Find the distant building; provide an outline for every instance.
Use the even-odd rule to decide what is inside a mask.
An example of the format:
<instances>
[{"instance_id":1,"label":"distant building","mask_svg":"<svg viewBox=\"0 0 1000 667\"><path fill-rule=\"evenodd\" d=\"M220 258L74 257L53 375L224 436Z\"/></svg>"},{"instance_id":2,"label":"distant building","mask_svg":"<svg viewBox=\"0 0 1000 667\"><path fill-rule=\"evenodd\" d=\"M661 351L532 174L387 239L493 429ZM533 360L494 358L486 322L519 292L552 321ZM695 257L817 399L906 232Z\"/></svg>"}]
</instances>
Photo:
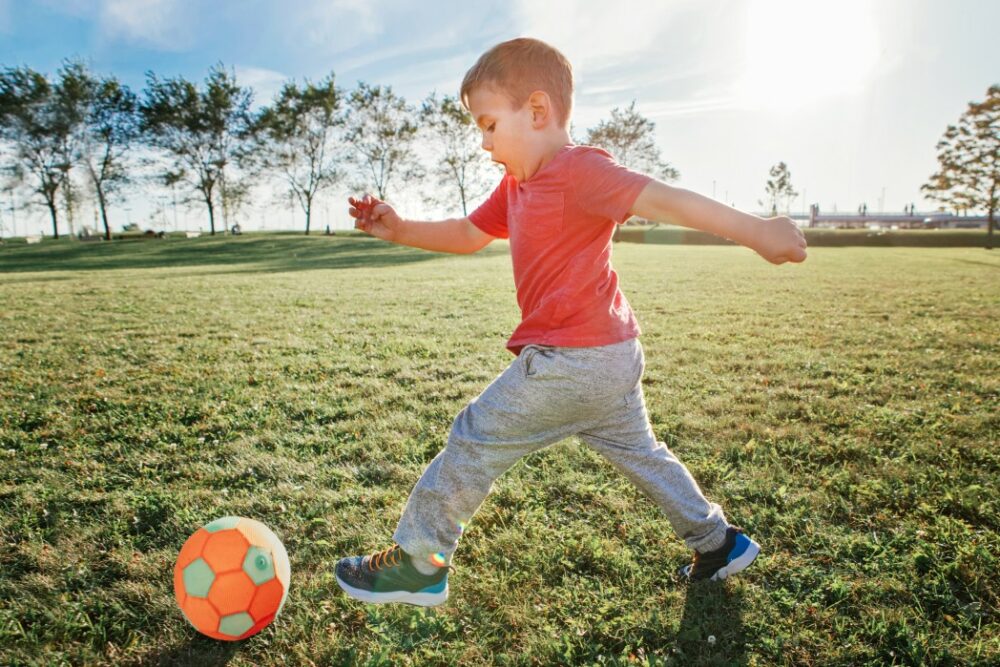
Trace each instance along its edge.
<instances>
[{"instance_id":1,"label":"distant building","mask_svg":"<svg viewBox=\"0 0 1000 667\"><path fill-rule=\"evenodd\" d=\"M863 213L856 214L838 213L821 213L817 204L813 204L810 209L809 227L824 228L837 228L902 229L953 229L958 228L985 229L988 222L988 216L962 216L941 212L925 213L916 211L913 206L907 207L907 212L902 213L880 212L868 212L865 208Z\"/></svg>"}]
</instances>

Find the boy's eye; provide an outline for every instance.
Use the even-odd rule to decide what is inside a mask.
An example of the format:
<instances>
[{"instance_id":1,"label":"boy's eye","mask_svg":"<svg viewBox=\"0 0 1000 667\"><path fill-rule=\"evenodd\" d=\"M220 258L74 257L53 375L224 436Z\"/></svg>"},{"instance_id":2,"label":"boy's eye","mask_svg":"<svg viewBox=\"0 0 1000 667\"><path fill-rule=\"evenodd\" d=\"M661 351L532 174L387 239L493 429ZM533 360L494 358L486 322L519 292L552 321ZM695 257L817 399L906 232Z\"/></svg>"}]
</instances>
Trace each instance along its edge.
<instances>
[{"instance_id":1,"label":"boy's eye","mask_svg":"<svg viewBox=\"0 0 1000 667\"><path fill-rule=\"evenodd\" d=\"M495 123L492 123L487 127L487 131L493 131L495 127Z\"/></svg>"}]
</instances>

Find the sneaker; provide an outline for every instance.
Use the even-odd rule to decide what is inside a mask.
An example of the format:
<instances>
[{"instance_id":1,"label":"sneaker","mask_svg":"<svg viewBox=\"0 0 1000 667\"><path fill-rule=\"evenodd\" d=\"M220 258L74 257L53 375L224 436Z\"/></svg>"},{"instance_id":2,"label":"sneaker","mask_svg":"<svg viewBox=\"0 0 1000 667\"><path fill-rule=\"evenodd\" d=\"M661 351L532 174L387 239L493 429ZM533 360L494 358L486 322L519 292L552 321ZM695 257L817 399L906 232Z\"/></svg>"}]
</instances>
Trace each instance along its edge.
<instances>
[{"instance_id":1,"label":"sneaker","mask_svg":"<svg viewBox=\"0 0 1000 667\"><path fill-rule=\"evenodd\" d=\"M448 575L451 567L442 567L433 575L424 575L414 567L411 556L402 550L397 544L385 550L368 556L358 556L341 559L336 565L335 572L338 584L350 597L369 603L382 603L399 602L422 606L436 606L445 602L448 596Z\"/></svg>"},{"instance_id":2,"label":"sneaker","mask_svg":"<svg viewBox=\"0 0 1000 667\"><path fill-rule=\"evenodd\" d=\"M717 581L722 580L748 567L755 559L760 551L760 546L744 534L742 529L730 525L726 532L726 539L722 547L710 552L702 553L695 551L692 563L681 567L678 572L681 577L690 580L706 580Z\"/></svg>"}]
</instances>

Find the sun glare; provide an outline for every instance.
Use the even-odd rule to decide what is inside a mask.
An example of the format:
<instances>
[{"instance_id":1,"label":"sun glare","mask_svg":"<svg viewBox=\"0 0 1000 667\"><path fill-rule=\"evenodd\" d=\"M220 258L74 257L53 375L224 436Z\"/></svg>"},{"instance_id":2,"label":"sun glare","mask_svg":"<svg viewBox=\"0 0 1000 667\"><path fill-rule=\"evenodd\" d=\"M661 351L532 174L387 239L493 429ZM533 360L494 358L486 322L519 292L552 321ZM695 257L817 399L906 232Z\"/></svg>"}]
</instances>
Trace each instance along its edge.
<instances>
[{"instance_id":1,"label":"sun glare","mask_svg":"<svg viewBox=\"0 0 1000 667\"><path fill-rule=\"evenodd\" d=\"M874 71L879 51L878 38L871 3L866 0L841 0L834 2L815 0L750 0L747 17L744 75L738 84L738 93L743 102L753 108L773 111L794 110L820 100L853 94L862 91Z\"/></svg>"}]
</instances>

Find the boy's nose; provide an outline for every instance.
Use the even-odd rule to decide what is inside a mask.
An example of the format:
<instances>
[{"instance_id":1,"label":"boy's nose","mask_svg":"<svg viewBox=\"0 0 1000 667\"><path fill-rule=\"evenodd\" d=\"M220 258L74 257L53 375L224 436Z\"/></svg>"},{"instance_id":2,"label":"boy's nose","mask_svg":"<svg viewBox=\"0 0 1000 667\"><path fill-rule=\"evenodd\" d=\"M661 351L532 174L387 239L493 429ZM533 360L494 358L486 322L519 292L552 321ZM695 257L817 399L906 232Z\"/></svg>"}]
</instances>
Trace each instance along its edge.
<instances>
[{"instance_id":1,"label":"boy's nose","mask_svg":"<svg viewBox=\"0 0 1000 667\"><path fill-rule=\"evenodd\" d=\"M488 141L486 137L484 135L482 142L482 148L487 151L492 151L492 141Z\"/></svg>"}]
</instances>

